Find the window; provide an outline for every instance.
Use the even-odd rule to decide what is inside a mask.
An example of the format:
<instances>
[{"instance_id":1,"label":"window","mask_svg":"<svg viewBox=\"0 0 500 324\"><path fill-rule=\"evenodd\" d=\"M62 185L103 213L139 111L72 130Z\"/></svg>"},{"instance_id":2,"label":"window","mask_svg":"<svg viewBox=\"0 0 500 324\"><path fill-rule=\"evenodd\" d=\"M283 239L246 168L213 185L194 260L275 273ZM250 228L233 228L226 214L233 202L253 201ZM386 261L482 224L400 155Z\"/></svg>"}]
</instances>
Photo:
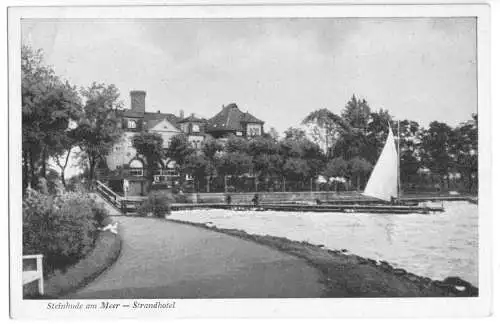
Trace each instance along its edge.
<instances>
[{"instance_id":1,"label":"window","mask_svg":"<svg viewBox=\"0 0 500 324\"><path fill-rule=\"evenodd\" d=\"M134 120L128 120L127 124L127 128L131 129L135 129L136 127L136 121Z\"/></svg>"},{"instance_id":2,"label":"window","mask_svg":"<svg viewBox=\"0 0 500 324\"><path fill-rule=\"evenodd\" d=\"M143 176L143 165L141 161L137 160L132 160L129 165L130 169L129 172L130 176L139 176L137 177Z\"/></svg>"},{"instance_id":3,"label":"window","mask_svg":"<svg viewBox=\"0 0 500 324\"><path fill-rule=\"evenodd\" d=\"M255 136L260 136L260 133L261 129L260 125L249 125L248 128L248 136L254 137Z\"/></svg>"}]
</instances>

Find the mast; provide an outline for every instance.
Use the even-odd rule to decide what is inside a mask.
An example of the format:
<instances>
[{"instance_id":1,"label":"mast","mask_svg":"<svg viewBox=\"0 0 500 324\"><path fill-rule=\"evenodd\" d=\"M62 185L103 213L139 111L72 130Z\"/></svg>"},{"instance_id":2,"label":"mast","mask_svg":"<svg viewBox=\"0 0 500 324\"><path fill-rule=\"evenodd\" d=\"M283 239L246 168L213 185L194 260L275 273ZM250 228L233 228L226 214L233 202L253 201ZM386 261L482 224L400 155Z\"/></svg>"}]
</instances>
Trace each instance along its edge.
<instances>
[{"instance_id":1,"label":"mast","mask_svg":"<svg viewBox=\"0 0 500 324\"><path fill-rule=\"evenodd\" d=\"M397 124L397 198L399 202L400 196L400 186L401 188L400 179L400 122L398 119Z\"/></svg>"}]
</instances>

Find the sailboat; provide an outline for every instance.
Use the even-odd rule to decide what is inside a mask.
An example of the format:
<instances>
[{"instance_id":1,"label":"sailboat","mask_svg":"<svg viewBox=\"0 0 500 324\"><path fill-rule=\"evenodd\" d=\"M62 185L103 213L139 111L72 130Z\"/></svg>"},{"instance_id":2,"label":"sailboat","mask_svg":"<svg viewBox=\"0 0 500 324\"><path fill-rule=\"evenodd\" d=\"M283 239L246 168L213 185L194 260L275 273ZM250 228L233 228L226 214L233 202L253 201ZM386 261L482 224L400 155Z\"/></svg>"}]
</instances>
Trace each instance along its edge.
<instances>
[{"instance_id":1,"label":"sailboat","mask_svg":"<svg viewBox=\"0 0 500 324\"><path fill-rule=\"evenodd\" d=\"M365 188L363 195L380 199L381 200L391 202L399 198L399 157L398 150L396 150L395 139L390 126L389 128L388 136L380 156L371 174L368 182Z\"/></svg>"},{"instance_id":2,"label":"sailboat","mask_svg":"<svg viewBox=\"0 0 500 324\"><path fill-rule=\"evenodd\" d=\"M399 135L399 121L398 124L398 148L396 148L395 139L390 124L389 125L388 135L383 149L366 185L363 195L391 203L391 206L385 206L388 213L395 212L400 213L406 210L412 213L427 213L431 211L443 211L443 208L437 208L419 207L414 204L408 203L403 203L400 198L400 176ZM376 204L371 207L377 209Z\"/></svg>"}]
</instances>

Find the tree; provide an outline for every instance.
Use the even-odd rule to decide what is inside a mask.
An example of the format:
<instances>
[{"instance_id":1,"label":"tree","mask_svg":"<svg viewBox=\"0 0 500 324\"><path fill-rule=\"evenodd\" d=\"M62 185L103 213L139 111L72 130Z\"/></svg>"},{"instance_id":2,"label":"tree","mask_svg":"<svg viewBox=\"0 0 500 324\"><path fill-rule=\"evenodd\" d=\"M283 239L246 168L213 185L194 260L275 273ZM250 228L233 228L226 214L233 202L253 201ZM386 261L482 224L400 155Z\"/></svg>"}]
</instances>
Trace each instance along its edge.
<instances>
[{"instance_id":1,"label":"tree","mask_svg":"<svg viewBox=\"0 0 500 324\"><path fill-rule=\"evenodd\" d=\"M122 104L119 100L119 92L115 85L108 85L94 82L87 88L81 88L81 94L85 100L82 117L80 119L78 127L74 130L82 155L83 163L87 165L89 170L89 180L91 184L95 178L95 171L97 166L100 161L104 161L115 143L121 138L122 132L119 124L120 120L116 114L117 109L121 108Z\"/></svg>"},{"instance_id":2,"label":"tree","mask_svg":"<svg viewBox=\"0 0 500 324\"><path fill-rule=\"evenodd\" d=\"M309 130L309 133L312 137L315 143L320 146L327 155L329 155L331 149L334 145L340 133L347 130L348 126L341 117L337 115L325 108L311 112L303 121L302 124L307 126Z\"/></svg>"},{"instance_id":3,"label":"tree","mask_svg":"<svg viewBox=\"0 0 500 324\"><path fill-rule=\"evenodd\" d=\"M280 154L280 145L273 138L256 137L251 140L248 147L248 154L253 157L253 171L260 181L264 181L267 189L271 177L282 175L281 174L281 168L284 160Z\"/></svg>"},{"instance_id":4,"label":"tree","mask_svg":"<svg viewBox=\"0 0 500 324\"><path fill-rule=\"evenodd\" d=\"M410 182L411 178L418 175L418 171L423 165L420 159L421 154L422 130L417 122L408 120L404 120L400 122L399 129L399 139L400 175L400 179L405 182ZM398 136L397 132L395 136Z\"/></svg>"},{"instance_id":5,"label":"tree","mask_svg":"<svg viewBox=\"0 0 500 324\"><path fill-rule=\"evenodd\" d=\"M70 157L73 151L75 140L71 135L68 135L63 137L65 138L59 143L59 148L56 148L55 153L54 151L53 157L54 161L60 170L60 176L62 184L66 189L65 173Z\"/></svg>"},{"instance_id":6,"label":"tree","mask_svg":"<svg viewBox=\"0 0 500 324\"><path fill-rule=\"evenodd\" d=\"M249 142L247 139L233 135L231 135L228 139L225 145L225 148L226 152L233 153L237 152L241 153L245 153L248 152L248 148Z\"/></svg>"},{"instance_id":7,"label":"tree","mask_svg":"<svg viewBox=\"0 0 500 324\"><path fill-rule=\"evenodd\" d=\"M279 139L279 134L277 130L273 127L271 127L268 133L269 137L275 141L278 141Z\"/></svg>"},{"instance_id":8,"label":"tree","mask_svg":"<svg viewBox=\"0 0 500 324\"><path fill-rule=\"evenodd\" d=\"M385 144L387 137L390 124L393 129L393 133L396 134L395 132L396 127L392 121L392 118L387 110L380 109L379 111L373 112L370 115L370 119L367 127L366 138L366 143L365 147L363 151L363 157L372 164L376 163L383 148Z\"/></svg>"},{"instance_id":9,"label":"tree","mask_svg":"<svg viewBox=\"0 0 500 324\"><path fill-rule=\"evenodd\" d=\"M214 174L215 170L215 166L212 161L211 161L203 154L199 154L194 152L189 156L187 157L184 170L188 173L191 174L198 184L204 182L206 176Z\"/></svg>"},{"instance_id":10,"label":"tree","mask_svg":"<svg viewBox=\"0 0 500 324\"><path fill-rule=\"evenodd\" d=\"M78 119L80 108L80 101L76 88L59 78L51 67L45 65L42 51L33 49L29 46L23 45L21 51L21 72L22 80L21 84L22 104L22 128L23 190L27 187L29 182L35 188L39 176L46 177L48 159L52 155L59 154L68 131L68 127L71 121Z\"/></svg>"},{"instance_id":11,"label":"tree","mask_svg":"<svg viewBox=\"0 0 500 324\"><path fill-rule=\"evenodd\" d=\"M223 148L224 150L224 146L222 143L215 139L210 137L211 138L206 138L203 142L202 151L204 154L206 158L208 158L213 164L215 161L215 159L218 152L222 152Z\"/></svg>"},{"instance_id":12,"label":"tree","mask_svg":"<svg viewBox=\"0 0 500 324\"><path fill-rule=\"evenodd\" d=\"M286 160L283 166L283 173L287 180L304 181L308 176L310 171L309 167L304 159L296 158L291 158Z\"/></svg>"},{"instance_id":13,"label":"tree","mask_svg":"<svg viewBox=\"0 0 500 324\"><path fill-rule=\"evenodd\" d=\"M348 162L349 172L352 178L356 178L357 180L357 190L360 191L361 189L361 184L365 177L370 173L372 169L372 165L367 161L363 158L355 157Z\"/></svg>"},{"instance_id":14,"label":"tree","mask_svg":"<svg viewBox=\"0 0 500 324\"><path fill-rule=\"evenodd\" d=\"M477 191L478 165L478 131L477 114L473 114L470 121L460 124L455 130L456 135L452 144L452 148L451 150L454 157L456 169L464 177L467 184L467 190L470 192Z\"/></svg>"},{"instance_id":15,"label":"tree","mask_svg":"<svg viewBox=\"0 0 500 324\"><path fill-rule=\"evenodd\" d=\"M247 154L243 152L230 152L225 154L221 157L221 161L219 165L219 173L223 175L240 176L250 171L252 167L252 157Z\"/></svg>"},{"instance_id":16,"label":"tree","mask_svg":"<svg viewBox=\"0 0 500 324\"><path fill-rule=\"evenodd\" d=\"M178 134L172 138L168 147L165 151L165 157L170 160L174 161L179 172L181 176L181 181L183 181L185 173L185 165L189 156L195 151L192 147L188 140L188 137L184 134Z\"/></svg>"},{"instance_id":17,"label":"tree","mask_svg":"<svg viewBox=\"0 0 500 324\"><path fill-rule=\"evenodd\" d=\"M371 111L369 105L365 99L360 100L353 94L350 100L346 105L344 109L341 114L342 119L349 125L354 128L366 131L370 119L370 115Z\"/></svg>"},{"instance_id":18,"label":"tree","mask_svg":"<svg viewBox=\"0 0 500 324\"><path fill-rule=\"evenodd\" d=\"M284 132L285 134L285 139L296 140L302 140L306 138L306 134L304 130L299 128L291 127L290 127Z\"/></svg>"},{"instance_id":19,"label":"tree","mask_svg":"<svg viewBox=\"0 0 500 324\"><path fill-rule=\"evenodd\" d=\"M451 139L454 135L451 127L444 123L435 121L430 123L429 127L425 132L423 136L422 149L423 147L423 159L425 163L433 173L440 175L441 183L445 179L449 179L448 175L453 166L453 160L450 154L451 150Z\"/></svg>"},{"instance_id":20,"label":"tree","mask_svg":"<svg viewBox=\"0 0 500 324\"><path fill-rule=\"evenodd\" d=\"M147 173L146 177L151 181L153 180L153 173L158 164L161 164L162 160L164 157L163 139L161 135L155 133L141 132L133 136L132 141L133 146L136 150L138 155L140 155L145 158L146 164Z\"/></svg>"},{"instance_id":21,"label":"tree","mask_svg":"<svg viewBox=\"0 0 500 324\"><path fill-rule=\"evenodd\" d=\"M339 157L340 158L335 158L327 163L324 170L323 169L323 173L327 178L336 177L342 177L344 178L348 176L348 164L344 159Z\"/></svg>"}]
</instances>

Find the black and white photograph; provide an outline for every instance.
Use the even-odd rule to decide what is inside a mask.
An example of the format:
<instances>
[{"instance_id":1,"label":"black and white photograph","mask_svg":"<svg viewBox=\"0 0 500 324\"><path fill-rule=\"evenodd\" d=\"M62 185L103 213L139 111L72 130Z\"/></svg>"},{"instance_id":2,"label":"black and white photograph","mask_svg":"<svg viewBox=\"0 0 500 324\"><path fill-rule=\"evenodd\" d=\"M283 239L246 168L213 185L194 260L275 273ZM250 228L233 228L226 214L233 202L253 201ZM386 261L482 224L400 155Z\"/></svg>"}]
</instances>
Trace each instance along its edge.
<instances>
[{"instance_id":1,"label":"black and white photograph","mask_svg":"<svg viewBox=\"0 0 500 324\"><path fill-rule=\"evenodd\" d=\"M352 313L362 303L392 302L395 314L423 302L447 314L466 314L468 303L487 310L491 287L488 237L490 165L487 65L487 7L479 5L433 6L310 6L295 6L159 7L17 8L9 9L9 156L11 297L16 316L26 316L30 306L48 317L72 314L116 316L122 312L128 316L204 313L186 309L189 302L214 302L214 312L224 317L224 302L235 302L234 314L253 314L245 305L272 304L288 309L288 302L319 307L320 318L347 313L318 303L345 302Z\"/></svg>"}]
</instances>

